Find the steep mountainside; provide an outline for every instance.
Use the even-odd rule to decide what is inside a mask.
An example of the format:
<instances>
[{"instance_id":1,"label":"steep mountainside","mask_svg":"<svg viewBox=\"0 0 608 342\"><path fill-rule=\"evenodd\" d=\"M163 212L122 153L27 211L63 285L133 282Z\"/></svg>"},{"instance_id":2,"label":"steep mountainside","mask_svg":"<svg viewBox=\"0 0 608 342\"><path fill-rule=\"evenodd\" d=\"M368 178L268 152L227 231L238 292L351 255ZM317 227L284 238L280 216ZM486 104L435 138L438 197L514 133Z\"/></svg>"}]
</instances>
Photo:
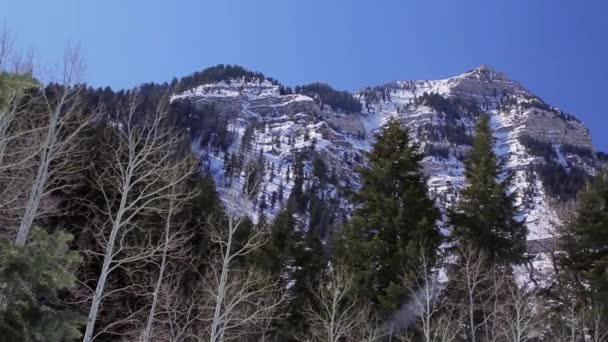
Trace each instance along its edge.
<instances>
[{"instance_id":1,"label":"steep mountainside","mask_svg":"<svg viewBox=\"0 0 608 342\"><path fill-rule=\"evenodd\" d=\"M246 212L256 220L260 214L273 217L291 198L298 206L302 226L317 226L324 229L345 219L350 209L348 193L358 187L357 168L365 162L365 151L369 150L374 139L374 132L390 117L396 117L408 127L426 154L424 162L430 188L439 205L444 209L453 203L463 182L463 159L470 145L474 125L481 112L490 115L497 143L497 152L504 157L508 170L513 172L516 181L513 190L519 195L521 215L529 230L529 240L540 240L548 237L562 220L560 208L566 205L589 176L595 173L601 162L594 150L588 129L573 116L549 105L516 82L485 65L449 79L426 81L399 81L364 89L354 94L336 91L324 84L315 84L293 89L285 88L273 80L260 77L234 77L221 80L205 80L172 97L173 104L181 107L193 136L195 149L199 151L205 167L213 174L222 197L229 205L242 204L234 201L246 189L255 195L245 203Z\"/></svg>"}]
</instances>

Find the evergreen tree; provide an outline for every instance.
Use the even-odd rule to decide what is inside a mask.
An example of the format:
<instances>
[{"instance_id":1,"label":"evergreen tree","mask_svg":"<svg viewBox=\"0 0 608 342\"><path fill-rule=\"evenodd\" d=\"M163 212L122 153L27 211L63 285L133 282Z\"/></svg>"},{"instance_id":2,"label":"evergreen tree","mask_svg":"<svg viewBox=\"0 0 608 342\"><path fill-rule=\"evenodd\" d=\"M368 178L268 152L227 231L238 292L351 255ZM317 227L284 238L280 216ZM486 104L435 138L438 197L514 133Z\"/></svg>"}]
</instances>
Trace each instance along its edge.
<instances>
[{"instance_id":1,"label":"evergreen tree","mask_svg":"<svg viewBox=\"0 0 608 342\"><path fill-rule=\"evenodd\" d=\"M507 193L512 180L511 175L505 175L504 164L493 151L494 143L488 116L482 114L477 125L472 147L468 154L464 163L466 184L454 209L450 214L450 221L453 227L453 238L457 246L471 246L476 250L483 251L490 261L509 263L519 263L523 261L527 231L524 225L516 219L516 209L514 203L516 193Z\"/></svg>"},{"instance_id":2,"label":"evergreen tree","mask_svg":"<svg viewBox=\"0 0 608 342\"><path fill-rule=\"evenodd\" d=\"M6 110L9 105L9 103L17 94L22 92L27 89L32 88L37 86L37 82L28 75L24 75L4 72L0 71L0 113Z\"/></svg>"},{"instance_id":3,"label":"evergreen tree","mask_svg":"<svg viewBox=\"0 0 608 342\"><path fill-rule=\"evenodd\" d=\"M283 209L276 217L270 229L270 236L268 241L256 254L254 258L257 265L263 270L270 273L273 277L288 278L292 277L285 274L286 270L293 269L294 265L293 257L296 253L295 250L301 238L295 228L295 221L290 209Z\"/></svg>"},{"instance_id":4,"label":"evergreen tree","mask_svg":"<svg viewBox=\"0 0 608 342\"><path fill-rule=\"evenodd\" d=\"M567 225L562 238L562 248L566 253L560 262L573 272L580 283L580 289L584 289L584 294L589 298L602 304L606 310L608 306L608 183L608 172L605 171L599 175L579 193L577 206L574 216Z\"/></svg>"},{"instance_id":5,"label":"evergreen tree","mask_svg":"<svg viewBox=\"0 0 608 342\"><path fill-rule=\"evenodd\" d=\"M280 212L276 217L270 228L270 234L268 242L257 251L253 256L253 263L263 272L265 272L275 279L279 279L283 286L287 288L289 283L295 283L294 274L296 267L296 262L295 258L299 254L298 250L301 246L302 237L296 229L296 222L293 216L291 208L289 207ZM288 340L293 335L295 328L292 318L294 312L298 313L291 304L285 307L292 313L288 316L284 317L273 324L272 330L272 334L278 342ZM292 292L291 300L295 299ZM290 289L294 291L294 285Z\"/></svg>"},{"instance_id":6,"label":"evergreen tree","mask_svg":"<svg viewBox=\"0 0 608 342\"><path fill-rule=\"evenodd\" d=\"M15 246L6 239L0 237L0 341L42 341L57 342L69 340L80 336L79 328L84 322L84 317L66 308L59 298L58 293L59 289L69 289L74 285L75 279L68 270L69 266L74 266L78 261L78 253L68 251L67 245L71 239L70 235L63 233L57 233L49 235L42 231L36 229L32 234L30 242L22 247Z\"/></svg>"},{"instance_id":7,"label":"evergreen tree","mask_svg":"<svg viewBox=\"0 0 608 342\"><path fill-rule=\"evenodd\" d=\"M311 290L318 287L318 282L322 277L327 261L325 256L321 239L315 231L310 229L305 232L297 232L295 235L296 241L291 258L293 259L293 268L291 272L291 276L289 290L288 316L280 324L281 327L278 341L298 341L301 336L306 333L309 328L306 321L303 308L305 308L313 297Z\"/></svg>"},{"instance_id":8,"label":"evergreen tree","mask_svg":"<svg viewBox=\"0 0 608 342\"><path fill-rule=\"evenodd\" d=\"M294 209L299 213L304 213L308 204L308 199L304 187L304 164L302 159L302 155L296 154L293 166L293 186L290 194L288 200L288 206Z\"/></svg>"},{"instance_id":9,"label":"evergreen tree","mask_svg":"<svg viewBox=\"0 0 608 342\"><path fill-rule=\"evenodd\" d=\"M286 306L286 315L275 323L273 329L273 335L277 341L294 341L307 329L304 324L303 309L311 296L310 289L314 284L316 279L319 279L325 264L325 259L320 238L311 230L304 232L297 229L297 223L293 214L294 208L289 206L278 214L271 226L269 241L253 256L253 261L262 272L268 272L271 276L280 281L289 292L289 302Z\"/></svg>"},{"instance_id":10,"label":"evergreen tree","mask_svg":"<svg viewBox=\"0 0 608 342\"><path fill-rule=\"evenodd\" d=\"M420 164L423 157L419 151L419 147L411 141L407 130L402 129L396 120L390 120L382 129L372 150L368 156L369 166L360 170L362 189L353 197L358 206L345 230L344 238L338 252L339 257L353 274L359 295L370 300L376 304L380 315L385 316L393 312L403 301L407 291L402 284L401 277L406 273L416 274L421 266L421 253L428 253L428 260L433 260L441 240L441 236L436 224L440 214L427 194L426 180Z\"/></svg>"}]
</instances>

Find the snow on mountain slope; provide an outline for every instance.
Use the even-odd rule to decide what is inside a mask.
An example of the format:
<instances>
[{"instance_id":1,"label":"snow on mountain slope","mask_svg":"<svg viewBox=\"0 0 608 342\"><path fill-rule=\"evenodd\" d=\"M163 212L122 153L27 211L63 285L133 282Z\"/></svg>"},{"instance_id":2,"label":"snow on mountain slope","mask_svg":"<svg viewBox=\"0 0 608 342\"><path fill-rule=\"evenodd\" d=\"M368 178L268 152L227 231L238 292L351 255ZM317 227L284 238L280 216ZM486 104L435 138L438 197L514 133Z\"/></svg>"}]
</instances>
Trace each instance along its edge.
<instances>
[{"instance_id":1,"label":"snow on mountain slope","mask_svg":"<svg viewBox=\"0 0 608 342\"><path fill-rule=\"evenodd\" d=\"M219 116L225 120L230 142L225 151L208 144L195 143L207 169L213 174L222 198L230 205L246 186L248 165L256 165L260 183L254 199L246 202L244 211L256 220L261 212L272 217L285 205L295 185L298 159L302 162L303 189L315 189L317 196L333 208L333 221L338 222L348 216L350 206L345 193L358 187L357 168L365 163L364 152L371 150L376 130L391 117L396 117L407 127L425 152L424 167L429 177L428 184L440 207L445 208L452 204L464 183L462 162L469 147L474 126L480 112L490 115L496 141L496 152L506 159L507 169L515 174L514 190L518 195L522 218L527 224L530 240L544 239L552 235L555 227L563 221L555 204L564 203L572 189L562 187L559 181L550 181L553 170L566 176L594 174L598 164L588 130L574 117L548 105L516 82L486 66L482 66L471 71L448 79L428 81L399 81L365 89L353 94L363 105L361 113L345 113L322 102L319 97L296 94L281 94L279 86L266 81L233 80L202 85L173 97L174 101L187 99L199 106L212 103ZM315 160L323 160L327 180L315 173Z\"/></svg>"}]
</instances>

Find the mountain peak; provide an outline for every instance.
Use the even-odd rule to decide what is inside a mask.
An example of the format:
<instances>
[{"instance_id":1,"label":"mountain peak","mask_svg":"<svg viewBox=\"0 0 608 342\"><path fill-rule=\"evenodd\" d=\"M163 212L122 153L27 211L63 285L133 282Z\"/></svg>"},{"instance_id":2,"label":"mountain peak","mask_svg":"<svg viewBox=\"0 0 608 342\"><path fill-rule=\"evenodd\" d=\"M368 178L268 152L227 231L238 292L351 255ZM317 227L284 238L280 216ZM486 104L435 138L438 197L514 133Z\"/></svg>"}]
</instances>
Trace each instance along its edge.
<instances>
[{"instance_id":1,"label":"mountain peak","mask_svg":"<svg viewBox=\"0 0 608 342\"><path fill-rule=\"evenodd\" d=\"M494 70L490 65L484 64L482 64L479 66L472 70L478 72L496 72L495 68Z\"/></svg>"},{"instance_id":2,"label":"mountain peak","mask_svg":"<svg viewBox=\"0 0 608 342\"><path fill-rule=\"evenodd\" d=\"M456 77L461 78L474 79L486 81L494 81L498 80L503 81L509 81L508 77L504 73L497 71L490 66L485 64L483 64L469 71Z\"/></svg>"}]
</instances>

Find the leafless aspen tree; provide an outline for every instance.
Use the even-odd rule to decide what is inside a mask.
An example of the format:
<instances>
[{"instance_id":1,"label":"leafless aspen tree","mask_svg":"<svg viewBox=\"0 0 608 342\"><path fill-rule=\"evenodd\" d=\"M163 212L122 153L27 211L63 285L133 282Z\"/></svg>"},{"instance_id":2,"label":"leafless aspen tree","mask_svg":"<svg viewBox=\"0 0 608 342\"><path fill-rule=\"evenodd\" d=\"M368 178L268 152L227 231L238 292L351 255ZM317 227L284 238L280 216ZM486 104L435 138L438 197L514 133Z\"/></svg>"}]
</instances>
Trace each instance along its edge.
<instances>
[{"instance_id":1,"label":"leafless aspen tree","mask_svg":"<svg viewBox=\"0 0 608 342\"><path fill-rule=\"evenodd\" d=\"M430 335L431 341L440 342L448 342L457 341L461 332L463 319L461 316L461 311L458 305L449 301L445 296L441 302L437 303L440 307L433 318L430 327ZM412 332L404 330L397 335L397 339L402 342L411 341L417 341Z\"/></svg>"},{"instance_id":2,"label":"leafless aspen tree","mask_svg":"<svg viewBox=\"0 0 608 342\"><path fill-rule=\"evenodd\" d=\"M103 262L92 298L83 341L90 342L104 330L94 334L98 314L103 300L114 292L125 289L115 289L106 292L106 283L110 274L118 268L123 268L126 264L146 261L162 252L164 244L151 242L146 246L132 246L129 238L130 234L136 232L147 233L136 219L147 212L157 212L159 203L171 198L171 187L184 181L189 174L185 173L175 177L167 177L180 168L176 160L176 150L182 141L182 137L169 127L166 121L166 101L159 104L153 113L138 113L139 98L136 92L111 124L115 128L106 130L110 135L103 141L105 152L100 155L105 168L96 168L95 186L104 198L105 204L101 207L91 203L91 208L100 219L92 221L93 229L101 246Z\"/></svg>"},{"instance_id":3,"label":"leafless aspen tree","mask_svg":"<svg viewBox=\"0 0 608 342\"><path fill-rule=\"evenodd\" d=\"M379 342L388 335L388 331L384 323L379 319L373 317L372 309L370 305L362 304L364 305L360 305L360 316L359 314L360 323L354 332L352 340L359 342Z\"/></svg>"},{"instance_id":4,"label":"leafless aspen tree","mask_svg":"<svg viewBox=\"0 0 608 342\"><path fill-rule=\"evenodd\" d=\"M432 340L436 342L449 342L456 341L461 330L462 320L457 305L448 301L450 300L444 300L441 304L442 310L435 318L431 330Z\"/></svg>"},{"instance_id":5,"label":"leafless aspen tree","mask_svg":"<svg viewBox=\"0 0 608 342\"><path fill-rule=\"evenodd\" d=\"M350 297L353 281L346 271L340 267L334 267L320 282L317 289L313 291L313 302L308 304L305 310L305 316L310 326L310 341L336 342L345 340L362 341L372 341L383 335L379 326L367 325L371 318L368 310Z\"/></svg>"},{"instance_id":6,"label":"leafless aspen tree","mask_svg":"<svg viewBox=\"0 0 608 342\"><path fill-rule=\"evenodd\" d=\"M253 327L260 328L260 322L265 322L274 318L270 313L279 312L275 310L285 302L284 290L280 288L280 283L239 264L242 259L265 244L268 237L266 226L254 229L243 241L238 241L238 236L242 234L245 228L245 217L241 215L236 208L228 206L225 218L216 219L211 223L210 242L216 246L217 252L212 258L203 285L209 301L209 342L220 342L237 339L242 336L250 334ZM237 198L231 203L238 205L242 199L249 198L246 196Z\"/></svg>"},{"instance_id":7,"label":"leafless aspen tree","mask_svg":"<svg viewBox=\"0 0 608 342\"><path fill-rule=\"evenodd\" d=\"M440 281L439 276L439 271L436 269L432 269L429 258L423 246L420 246L420 255L421 265L420 274L405 275L403 279L406 288L409 289L409 297L408 301L403 309L408 311L414 318L418 317L420 328L423 335L423 340L427 342L435 341L435 336L433 336L436 314L443 309L441 306L443 297L439 296L439 292L443 286Z\"/></svg>"},{"instance_id":8,"label":"leafless aspen tree","mask_svg":"<svg viewBox=\"0 0 608 342\"><path fill-rule=\"evenodd\" d=\"M502 293L502 303L500 303L497 319L499 329L504 340L511 342L524 342L532 339L531 333L535 326L540 323L533 305L533 294L525 286L519 287L515 284L506 284Z\"/></svg>"},{"instance_id":9,"label":"leafless aspen tree","mask_svg":"<svg viewBox=\"0 0 608 342\"><path fill-rule=\"evenodd\" d=\"M160 340L172 342L180 342L190 338L194 340L200 340L201 333L195 330L194 326L201 321L201 310L203 294L202 291L193 291L187 294L181 293L180 286L182 283L183 270L179 270L177 266L176 269L165 276L159 292L159 296L156 319L160 332L153 335L156 340Z\"/></svg>"},{"instance_id":10,"label":"leafless aspen tree","mask_svg":"<svg viewBox=\"0 0 608 342\"><path fill-rule=\"evenodd\" d=\"M33 53L31 49L24 54L15 50L15 41L11 31L5 26L0 31L0 73L8 74L27 75L30 79L33 72Z\"/></svg>"},{"instance_id":11,"label":"leafless aspen tree","mask_svg":"<svg viewBox=\"0 0 608 342\"><path fill-rule=\"evenodd\" d=\"M459 263L457 272L453 278L453 282L455 287L463 297L463 301L460 303L462 316L466 318L466 334L471 342L476 342L482 335L484 341L494 341L497 337L498 328L496 325L496 318L498 307L499 309L497 298L505 280L503 272L497 267L488 267L488 261L484 253L467 247L460 249L459 256Z\"/></svg>"},{"instance_id":12,"label":"leafless aspen tree","mask_svg":"<svg viewBox=\"0 0 608 342\"><path fill-rule=\"evenodd\" d=\"M2 217L2 225L8 228L14 226L19 220L25 198L23 190L31 184L32 173L28 170L38 154L39 148L34 134L43 128L36 127L30 119L28 110L34 102L29 93L33 92L39 85L31 76L31 62L24 63L15 53L13 47L14 42L8 30L4 29L0 34L0 190L0 213ZM11 231L6 235L14 235L15 231Z\"/></svg>"},{"instance_id":13,"label":"leafless aspen tree","mask_svg":"<svg viewBox=\"0 0 608 342\"><path fill-rule=\"evenodd\" d=\"M0 71L4 72L6 70L6 66L8 57L12 54L13 47L14 45L14 41L8 29L4 26L0 32Z\"/></svg>"},{"instance_id":14,"label":"leafless aspen tree","mask_svg":"<svg viewBox=\"0 0 608 342\"><path fill-rule=\"evenodd\" d=\"M608 341L608 324L607 317L604 315L602 306L594 304L584 312L582 321L583 321L586 328L586 333L590 338L590 342L604 342Z\"/></svg>"},{"instance_id":15,"label":"leafless aspen tree","mask_svg":"<svg viewBox=\"0 0 608 342\"><path fill-rule=\"evenodd\" d=\"M21 218L15 242L16 245L21 246L25 244L35 219L44 213L43 201L53 192L69 186L66 182L56 183L55 179L60 176L64 177L73 172L69 168L74 166L71 162L70 155L77 148L75 141L81 132L89 123L89 119L83 117L84 108L81 96L82 87L75 83L82 71L82 63L77 49L67 52L64 59L63 76L62 83L54 87L50 95L44 88L40 96L41 111L45 112L44 127L40 132L37 151L37 161L36 170Z\"/></svg>"},{"instance_id":16,"label":"leafless aspen tree","mask_svg":"<svg viewBox=\"0 0 608 342\"><path fill-rule=\"evenodd\" d=\"M419 329L422 335L423 340L429 342L445 342L454 341L459 333L461 328L462 319L458 308L458 304L442 293L445 286L446 279L442 279L440 274L442 265L436 268L432 268L428 255L425 250L423 245L420 249L421 270L418 274L406 275L403 279L405 286L409 291L409 298L402 310L407 310L410 315L417 319Z\"/></svg>"},{"instance_id":17,"label":"leafless aspen tree","mask_svg":"<svg viewBox=\"0 0 608 342\"><path fill-rule=\"evenodd\" d=\"M178 180L183 179L184 175L191 175L196 172L198 163L193 159L189 162L184 161L179 164L186 166L181 169L172 170L167 179L171 185L168 190L167 207L164 214L165 218L164 230L161 238L162 242L162 249L156 282L153 289L152 300L148 315L144 332L141 340L145 342L151 341L153 325L156 319L158 302L163 288L165 273L169 263L173 259L178 259L181 254L183 257L187 250L183 247L190 236L179 229L181 224L175 221L174 217L181 205L195 195L195 191L188 189L185 183Z\"/></svg>"}]
</instances>

